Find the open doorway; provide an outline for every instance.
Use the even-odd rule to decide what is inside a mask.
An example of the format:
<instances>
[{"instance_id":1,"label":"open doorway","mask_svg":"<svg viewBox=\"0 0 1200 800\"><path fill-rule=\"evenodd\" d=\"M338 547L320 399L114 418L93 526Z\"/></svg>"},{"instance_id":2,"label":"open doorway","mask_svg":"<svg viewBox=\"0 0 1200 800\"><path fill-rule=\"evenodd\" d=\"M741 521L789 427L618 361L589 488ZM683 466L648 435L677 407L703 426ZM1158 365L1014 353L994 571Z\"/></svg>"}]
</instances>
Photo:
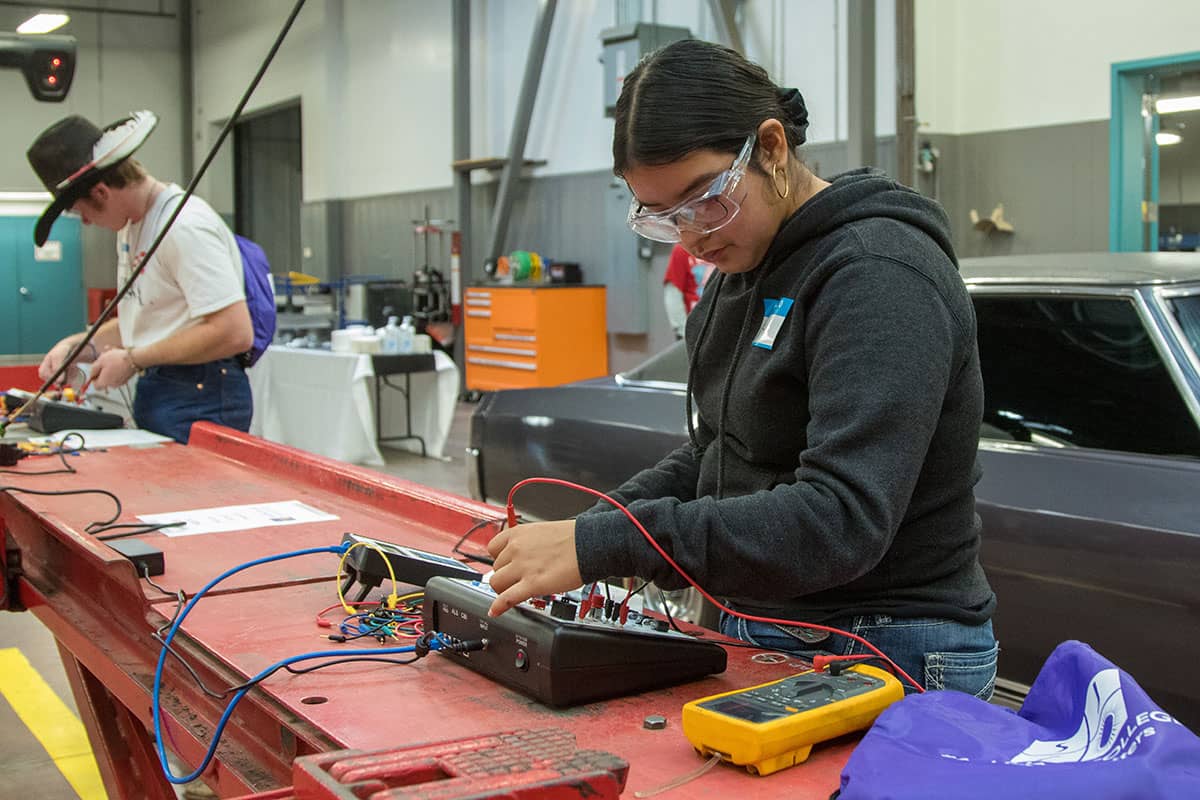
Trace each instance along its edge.
<instances>
[{"instance_id":1,"label":"open doorway","mask_svg":"<svg viewBox=\"0 0 1200 800\"><path fill-rule=\"evenodd\" d=\"M236 124L234 132L235 230L259 244L268 256L274 274L283 274L298 269L302 263L300 225L302 196L301 117L299 102L251 116Z\"/></svg>"},{"instance_id":2,"label":"open doorway","mask_svg":"<svg viewBox=\"0 0 1200 800\"><path fill-rule=\"evenodd\" d=\"M1159 179L1158 250L1200 250L1200 69L1163 79L1156 105L1160 126L1155 140L1159 148Z\"/></svg>"},{"instance_id":3,"label":"open doorway","mask_svg":"<svg viewBox=\"0 0 1200 800\"><path fill-rule=\"evenodd\" d=\"M1115 251L1155 251L1173 243L1178 250L1182 240L1162 238L1163 206L1168 206L1167 225L1177 227L1179 223L1194 224L1188 206L1200 204L1200 186L1191 187L1198 179L1194 151L1179 146L1200 134L1200 87L1200 52L1116 64L1112 65L1112 106L1110 128L1110 250ZM1189 112L1163 104L1167 101L1185 98L1192 101L1181 103L1182 107L1196 106ZM1193 127L1190 137L1186 130L1190 123Z\"/></svg>"}]
</instances>

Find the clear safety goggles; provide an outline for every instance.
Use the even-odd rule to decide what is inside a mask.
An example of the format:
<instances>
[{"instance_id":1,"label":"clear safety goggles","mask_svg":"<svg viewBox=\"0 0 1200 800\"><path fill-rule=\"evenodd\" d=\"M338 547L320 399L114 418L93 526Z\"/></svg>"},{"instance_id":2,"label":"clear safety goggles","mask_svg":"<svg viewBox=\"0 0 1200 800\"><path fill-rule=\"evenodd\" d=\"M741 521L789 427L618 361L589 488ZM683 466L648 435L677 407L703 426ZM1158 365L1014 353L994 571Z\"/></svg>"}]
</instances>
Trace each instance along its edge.
<instances>
[{"instance_id":1,"label":"clear safety goggles","mask_svg":"<svg viewBox=\"0 0 1200 800\"><path fill-rule=\"evenodd\" d=\"M740 201L732 197L745 174L756 140L756 133L748 136L742 149L730 168L718 175L704 192L662 212L646 212L635 196L631 202L627 218L628 225L634 232L650 240L667 243L679 242L683 230L703 235L711 233L730 223L740 211Z\"/></svg>"}]
</instances>

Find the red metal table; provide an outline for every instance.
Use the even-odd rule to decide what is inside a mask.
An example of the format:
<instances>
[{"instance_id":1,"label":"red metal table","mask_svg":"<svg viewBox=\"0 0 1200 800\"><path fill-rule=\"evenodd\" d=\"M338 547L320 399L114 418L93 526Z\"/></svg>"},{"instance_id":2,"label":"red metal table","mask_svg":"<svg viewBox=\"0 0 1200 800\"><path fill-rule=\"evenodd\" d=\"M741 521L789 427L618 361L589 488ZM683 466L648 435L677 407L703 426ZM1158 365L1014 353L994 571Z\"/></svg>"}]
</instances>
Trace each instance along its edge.
<instances>
[{"instance_id":1,"label":"red metal table","mask_svg":"<svg viewBox=\"0 0 1200 800\"><path fill-rule=\"evenodd\" d=\"M681 734L681 707L690 699L780 677L791 668L751 662L754 650L730 649L727 672L681 686L564 710L551 710L434 653L411 666L345 665L306 675L276 674L246 696L234 714L204 780L224 797L288 786L294 757L341 748L373 749L518 728L562 727L575 734L580 747L610 751L631 763L626 795L666 783L703 763ZM5 484L40 489L105 488L122 498L125 522L140 514L297 499L339 517L333 521L176 538L155 534L140 537L165 552L166 570L156 582L191 594L229 567L267 555L338 543L347 530L444 554L474 522L501 516L493 507L203 423L194 429L190 445L89 453L72 460L79 474L9 479ZM0 605L32 610L54 634L111 798L174 798L155 758L149 693L160 648L150 635L174 613L174 602L138 579L129 561L83 532L89 522L111 516L111 501L101 496L46 497L0 493L0 521L8 579ZM336 555L306 556L252 568L229 579L199 602L176 638L177 647L212 687L233 685L285 656L329 647L313 620L317 611L335 602ZM665 797L762 797L827 798L854 743L844 740L816 749L808 763L761 779L724 764ZM175 660L167 660L162 702L168 739L185 763L199 764L225 703L205 696ZM669 720L665 730L646 730L641 723L647 714L661 714Z\"/></svg>"}]
</instances>

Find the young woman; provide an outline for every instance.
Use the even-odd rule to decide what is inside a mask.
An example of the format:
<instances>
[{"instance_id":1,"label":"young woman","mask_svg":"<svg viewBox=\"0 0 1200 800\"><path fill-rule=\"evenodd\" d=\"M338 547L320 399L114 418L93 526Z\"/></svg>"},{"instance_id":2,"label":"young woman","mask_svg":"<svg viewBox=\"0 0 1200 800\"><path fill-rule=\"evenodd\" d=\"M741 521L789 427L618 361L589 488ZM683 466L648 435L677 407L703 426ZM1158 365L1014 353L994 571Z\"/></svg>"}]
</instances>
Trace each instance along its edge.
<instances>
[{"instance_id":1,"label":"young woman","mask_svg":"<svg viewBox=\"0 0 1200 800\"><path fill-rule=\"evenodd\" d=\"M974 314L951 247L947 216L939 205L871 170L852 171L827 182L813 175L795 153L804 140L808 113L799 92L777 88L762 69L725 47L685 40L653 53L627 76L615 113L614 168L634 193L628 222L638 234L661 241L676 241L718 270L688 321L690 442L612 492L689 575L739 612L837 627L868 639L929 689L952 688L988 698L992 691L998 647L989 621L996 601L978 561L980 523L973 504L982 393ZM686 584L621 513L602 503L575 520L521 525L493 539L495 615L526 599L613 575L640 576L672 589ZM767 648L803 654L865 652L860 644L836 634L723 616L723 632Z\"/></svg>"}]
</instances>

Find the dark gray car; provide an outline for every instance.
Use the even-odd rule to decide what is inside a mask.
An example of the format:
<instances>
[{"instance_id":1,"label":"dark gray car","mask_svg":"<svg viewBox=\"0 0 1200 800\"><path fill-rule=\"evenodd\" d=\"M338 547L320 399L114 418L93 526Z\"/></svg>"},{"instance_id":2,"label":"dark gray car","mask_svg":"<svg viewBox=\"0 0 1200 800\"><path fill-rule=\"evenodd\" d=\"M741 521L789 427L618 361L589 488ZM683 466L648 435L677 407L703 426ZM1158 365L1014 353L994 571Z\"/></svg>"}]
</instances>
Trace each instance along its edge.
<instances>
[{"instance_id":1,"label":"dark gray car","mask_svg":"<svg viewBox=\"0 0 1200 800\"><path fill-rule=\"evenodd\" d=\"M994 625L1002 647L999 688L1018 695L1030 683L1047 655L1063 639L1081 639L1131 673L1164 708L1195 729L1200 727L1200 686L1188 678L1200 658L1200 513L1200 254L1103 254L1027 256L963 260L962 273L976 304L985 393L985 414L979 453L985 475L975 491L984 525L983 563L999 599ZM476 496L502 502L516 480L537 475L567 478L602 490L611 489L685 440L684 397L687 364L683 347L677 344L626 374L557 387L499 392L484 396L471 422L472 487ZM566 518L591 504L589 500L560 488L528 487L516 502L525 513L542 518Z\"/></svg>"}]
</instances>

